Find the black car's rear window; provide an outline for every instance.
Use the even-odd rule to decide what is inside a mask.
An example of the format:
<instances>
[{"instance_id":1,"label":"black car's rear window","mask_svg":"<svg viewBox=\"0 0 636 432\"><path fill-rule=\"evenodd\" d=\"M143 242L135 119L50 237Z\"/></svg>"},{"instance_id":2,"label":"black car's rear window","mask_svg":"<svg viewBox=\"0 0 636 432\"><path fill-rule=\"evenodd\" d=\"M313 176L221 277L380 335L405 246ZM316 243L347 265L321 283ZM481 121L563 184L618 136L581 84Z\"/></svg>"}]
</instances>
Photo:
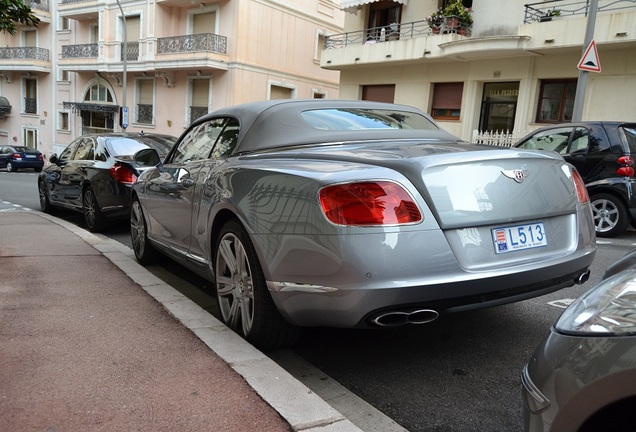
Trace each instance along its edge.
<instances>
[{"instance_id":1,"label":"black car's rear window","mask_svg":"<svg viewBox=\"0 0 636 432\"><path fill-rule=\"evenodd\" d=\"M301 113L302 119L312 127L321 130L357 130L380 129L408 129L431 130L438 130L438 128L434 123L424 116L420 114L412 112L395 110L375 109L347 108L332 108L328 109L308 110Z\"/></svg>"},{"instance_id":2,"label":"black car's rear window","mask_svg":"<svg viewBox=\"0 0 636 432\"><path fill-rule=\"evenodd\" d=\"M167 139L162 138L154 139L154 137L142 137L135 139L124 137L114 137L106 140L106 143L109 153L114 157L132 156L139 151L149 147L155 149L159 154L162 157L167 154L174 143Z\"/></svg>"},{"instance_id":3,"label":"black car's rear window","mask_svg":"<svg viewBox=\"0 0 636 432\"><path fill-rule=\"evenodd\" d=\"M625 134L626 139L630 149L630 153L635 156L636 152L636 127L630 127L624 126L622 128Z\"/></svg>"},{"instance_id":4,"label":"black car's rear window","mask_svg":"<svg viewBox=\"0 0 636 432\"><path fill-rule=\"evenodd\" d=\"M29 147L23 146L14 147L14 149L18 152L31 154L35 154L39 153L37 150Z\"/></svg>"}]
</instances>

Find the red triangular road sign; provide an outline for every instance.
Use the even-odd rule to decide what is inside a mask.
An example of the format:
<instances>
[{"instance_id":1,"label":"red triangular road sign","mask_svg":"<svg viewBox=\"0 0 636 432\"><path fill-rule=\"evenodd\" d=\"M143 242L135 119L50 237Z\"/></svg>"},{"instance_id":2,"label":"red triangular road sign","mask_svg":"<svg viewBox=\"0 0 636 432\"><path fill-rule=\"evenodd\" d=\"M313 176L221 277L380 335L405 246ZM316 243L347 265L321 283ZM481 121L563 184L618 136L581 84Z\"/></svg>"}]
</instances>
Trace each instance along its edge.
<instances>
[{"instance_id":1,"label":"red triangular road sign","mask_svg":"<svg viewBox=\"0 0 636 432\"><path fill-rule=\"evenodd\" d=\"M595 72L601 72L601 68L596 45L593 39L588 46L579 63L577 67L580 70Z\"/></svg>"}]
</instances>

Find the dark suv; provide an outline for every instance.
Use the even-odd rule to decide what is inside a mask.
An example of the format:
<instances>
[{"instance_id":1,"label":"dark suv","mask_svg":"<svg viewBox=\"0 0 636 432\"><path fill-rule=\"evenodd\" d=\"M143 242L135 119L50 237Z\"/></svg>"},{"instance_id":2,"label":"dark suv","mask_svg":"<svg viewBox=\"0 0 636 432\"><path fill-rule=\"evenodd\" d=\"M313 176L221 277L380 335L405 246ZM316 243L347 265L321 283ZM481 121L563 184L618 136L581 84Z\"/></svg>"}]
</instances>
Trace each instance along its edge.
<instances>
[{"instance_id":1,"label":"dark suv","mask_svg":"<svg viewBox=\"0 0 636 432\"><path fill-rule=\"evenodd\" d=\"M636 226L636 184L634 162L636 155L636 123L608 121L596 121L593 122L569 123L543 127L531 133L513 146L522 148L554 151L562 155L565 160L575 166L584 179L591 200L597 235L601 237L613 237L625 231L630 224Z\"/></svg>"}]
</instances>

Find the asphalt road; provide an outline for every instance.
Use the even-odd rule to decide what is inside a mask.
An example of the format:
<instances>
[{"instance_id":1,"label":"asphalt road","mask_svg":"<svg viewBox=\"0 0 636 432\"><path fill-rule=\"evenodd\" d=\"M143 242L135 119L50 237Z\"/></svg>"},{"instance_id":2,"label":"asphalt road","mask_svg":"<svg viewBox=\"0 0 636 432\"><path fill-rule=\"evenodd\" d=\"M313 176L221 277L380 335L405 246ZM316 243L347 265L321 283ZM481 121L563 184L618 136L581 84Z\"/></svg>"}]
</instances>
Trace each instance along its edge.
<instances>
[{"instance_id":1,"label":"asphalt road","mask_svg":"<svg viewBox=\"0 0 636 432\"><path fill-rule=\"evenodd\" d=\"M377 331L330 329L306 329L294 349L271 354L275 358L296 355L313 366L322 380L334 380L411 432L454 431L517 431L522 429L520 389L520 371L543 335L569 302L584 292L599 280L607 266L636 247L636 232L631 230L615 239L598 239L599 247L590 280L584 285L567 288L552 294L518 303L484 310L444 316L429 324ZM0 171L0 211L12 211L15 205L38 210L36 175L28 172L8 173ZM210 284L179 267L173 272L191 284L204 289L197 292L212 303ZM107 234L130 247L127 223L115 225ZM83 222L80 215L66 212L59 215L82 226ZM215 313L215 305L207 305L210 312Z\"/></svg>"}]
</instances>

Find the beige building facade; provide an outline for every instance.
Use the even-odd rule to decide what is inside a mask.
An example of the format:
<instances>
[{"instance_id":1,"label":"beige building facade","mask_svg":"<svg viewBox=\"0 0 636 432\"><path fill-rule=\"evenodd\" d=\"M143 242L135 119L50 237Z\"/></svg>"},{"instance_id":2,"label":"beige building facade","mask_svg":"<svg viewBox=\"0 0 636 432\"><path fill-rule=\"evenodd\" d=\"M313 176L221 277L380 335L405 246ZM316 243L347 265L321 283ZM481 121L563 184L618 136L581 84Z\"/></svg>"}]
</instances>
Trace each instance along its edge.
<instances>
[{"instance_id":1,"label":"beige building facade","mask_svg":"<svg viewBox=\"0 0 636 432\"><path fill-rule=\"evenodd\" d=\"M338 98L339 72L320 68L320 57L325 36L342 32L344 13L337 4L326 0L81 0L41 0L29 3L41 22L38 28L19 27L15 36L0 32L0 73L0 144L29 145L47 154L58 153L77 136L85 133L118 131L160 133L179 136L192 120L217 108L251 101L282 98Z\"/></svg>"},{"instance_id":2,"label":"beige building facade","mask_svg":"<svg viewBox=\"0 0 636 432\"><path fill-rule=\"evenodd\" d=\"M476 131L504 131L522 134L547 124L571 121L577 84L581 70L577 68L583 58L589 1L545 1L529 4L523 0L464 0L463 5L470 7L472 24L461 29L445 21L439 26L430 25L428 18L448 2L439 0L399 0L393 1L341 0L346 13L344 33L328 36L321 60L323 68L340 71L340 97L347 99L373 99L413 105L433 114L443 128L467 140L472 140ZM632 0L599 0L593 37L601 72L587 72L581 120L636 120L636 2Z\"/></svg>"}]
</instances>

